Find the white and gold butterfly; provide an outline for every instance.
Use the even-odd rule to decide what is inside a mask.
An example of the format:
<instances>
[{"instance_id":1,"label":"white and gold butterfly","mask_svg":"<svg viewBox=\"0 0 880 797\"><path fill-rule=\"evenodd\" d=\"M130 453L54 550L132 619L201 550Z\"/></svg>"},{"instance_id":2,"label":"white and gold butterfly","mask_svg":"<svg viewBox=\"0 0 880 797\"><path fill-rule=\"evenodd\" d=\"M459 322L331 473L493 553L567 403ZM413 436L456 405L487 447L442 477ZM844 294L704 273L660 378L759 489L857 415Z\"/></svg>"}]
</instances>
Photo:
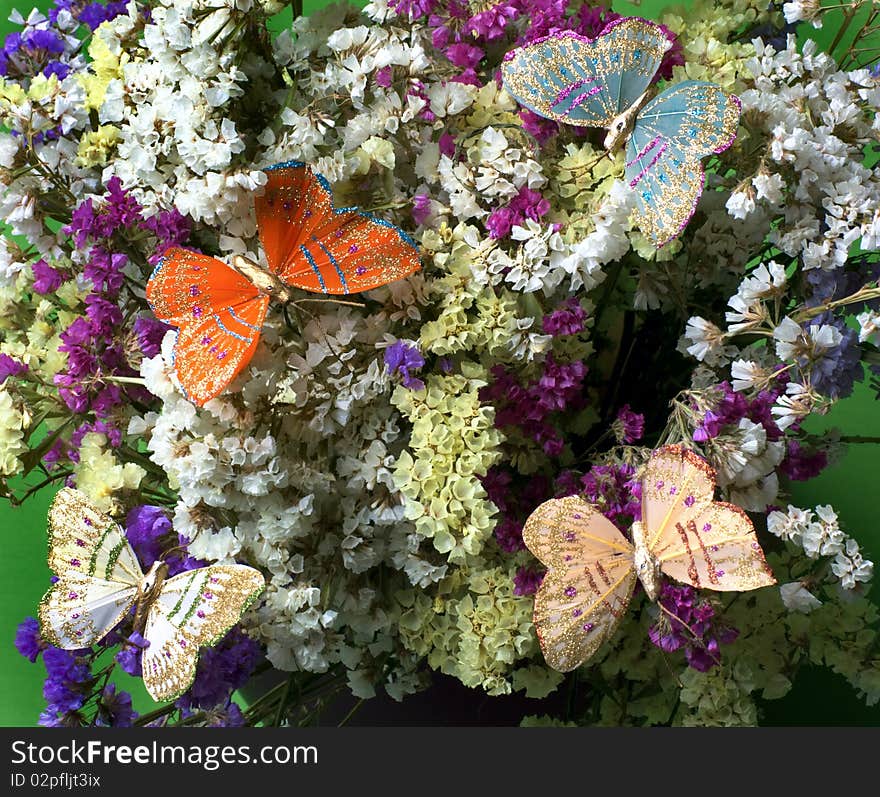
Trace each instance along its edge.
<instances>
[{"instance_id":1,"label":"white and gold butterfly","mask_svg":"<svg viewBox=\"0 0 880 797\"><path fill-rule=\"evenodd\" d=\"M107 635L136 606L134 626L150 644L142 653L143 680L148 693L157 701L173 700L184 692L195 678L199 647L216 645L266 587L262 573L245 565L213 565L184 572L167 579L168 567L158 560L145 575L120 526L98 510L83 493L66 487L57 493L49 512L49 566L59 579L40 601L39 616L42 636L52 645L69 650L88 647Z\"/></svg>"},{"instance_id":2,"label":"white and gold butterfly","mask_svg":"<svg viewBox=\"0 0 880 797\"><path fill-rule=\"evenodd\" d=\"M679 446L666 446L653 453L642 478L642 516L632 527L633 544L594 506L576 496L550 500L537 507L525 524L523 535L526 546L549 569L535 597L534 621L545 660L554 669L566 673L589 659L614 632L628 607L638 578L651 601L658 599L662 574L694 587L723 591L744 591L775 584L750 520L740 506L714 501L715 474L710 465L693 452Z\"/></svg>"}]
</instances>

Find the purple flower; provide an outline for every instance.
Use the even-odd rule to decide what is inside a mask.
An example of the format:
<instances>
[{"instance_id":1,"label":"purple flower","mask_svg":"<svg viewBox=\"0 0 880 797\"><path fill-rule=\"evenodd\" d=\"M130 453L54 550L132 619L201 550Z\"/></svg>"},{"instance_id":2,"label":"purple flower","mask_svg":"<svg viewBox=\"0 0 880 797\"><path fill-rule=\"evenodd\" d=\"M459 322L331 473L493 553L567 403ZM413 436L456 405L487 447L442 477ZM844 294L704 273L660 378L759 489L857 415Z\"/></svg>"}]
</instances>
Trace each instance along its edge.
<instances>
[{"instance_id":1,"label":"purple flower","mask_svg":"<svg viewBox=\"0 0 880 797\"><path fill-rule=\"evenodd\" d=\"M641 481L637 478L635 469L629 465L597 465L581 478L581 492L588 501L599 505L604 515L621 528L626 527L632 518L640 517L641 511Z\"/></svg>"},{"instance_id":2,"label":"purple flower","mask_svg":"<svg viewBox=\"0 0 880 797\"><path fill-rule=\"evenodd\" d=\"M59 61L52 61L43 68L43 74L48 77L55 75L59 81L63 80L71 72L71 67L66 63Z\"/></svg>"},{"instance_id":3,"label":"purple flower","mask_svg":"<svg viewBox=\"0 0 880 797\"><path fill-rule=\"evenodd\" d=\"M570 297L552 312L543 318L542 324L543 332L556 337L564 335L574 335L583 331L587 314L576 298Z\"/></svg>"},{"instance_id":4,"label":"purple flower","mask_svg":"<svg viewBox=\"0 0 880 797\"><path fill-rule=\"evenodd\" d=\"M141 666L142 652L150 643L138 632L133 632L115 655L115 660L126 673L135 677L143 675Z\"/></svg>"},{"instance_id":5,"label":"purple flower","mask_svg":"<svg viewBox=\"0 0 880 797\"><path fill-rule=\"evenodd\" d=\"M559 132L559 124L554 121L541 116L528 109L523 108L519 110L519 115L523 123L523 129L534 137L540 146L544 145Z\"/></svg>"},{"instance_id":6,"label":"purple flower","mask_svg":"<svg viewBox=\"0 0 880 797\"><path fill-rule=\"evenodd\" d=\"M29 370L27 365L5 354L0 353L0 384L3 384L8 377L13 376L17 376Z\"/></svg>"},{"instance_id":7,"label":"purple flower","mask_svg":"<svg viewBox=\"0 0 880 797\"><path fill-rule=\"evenodd\" d=\"M480 37L487 41L493 41L501 38L505 35L507 24L518 16L519 10L515 2L506 2L502 0L501 2L471 18L465 26L465 31L470 32L476 37Z\"/></svg>"},{"instance_id":8,"label":"purple flower","mask_svg":"<svg viewBox=\"0 0 880 797\"><path fill-rule=\"evenodd\" d=\"M32 269L34 277L33 289L40 294L45 294L54 293L64 281L64 275L60 272L48 265L45 260L41 259L32 265Z\"/></svg>"},{"instance_id":9,"label":"purple flower","mask_svg":"<svg viewBox=\"0 0 880 797\"><path fill-rule=\"evenodd\" d=\"M171 246L181 245L185 243L190 235L191 223L188 217L182 214L174 208L170 210L162 211L144 219L140 223L141 228L154 233L157 238L156 252L161 253Z\"/></svg>"},{"instance_id":10,"label":"purple flower","mask_svg":"<svg viewBox=\"0 0 880 797\"><path fill-rule=\"evenodd\" d=\"M538 571L532 567L521 566L517 571L514 577L514 595L521 596L528 596L536 593L542 582L545 574Z\"/></svg>"},{"instance_id":11,"label":"purple flower","mask_svg":"<svg viewBox=\"0 0 880 797\"><path fill-rule=\"evenodd\" d=\"M401 374L404 387L414 390L422 390L425 386L423 381L412 376L410 371L420 369L425 365L425 360L415 345L403 340L398 340L384 351L384 362L391 374L397 371Z\"/></svg>"},{"instance_id":12,"label":"purple flower","mask_svg":"<svg viewBox=\"0 0 880 797\"><path fill-rule=\"evenodd\" d=\"M507 207L496 209L486 221L486 226L492 238L497 239L507 236L512 230L513 226L521 224L525 219L540 220L549 210L550 206L548 201L537 191L531 189L523 185Z\"/></svg>"},{"instance_id":13,"label":"purple flower","mask_svg":"<svg viewBox=\"0 0 880 797\"><path fill-rule=\"evenodd\" d=\"M445 132L439 138L438 143L441 154L451 158L455 155L455 139L452 134Z\"/></svg>"},{"instance_id":14,"label":"purple flower","mask_svg":"<svg viewBox=\"0 0 880 797\"><path fill-rule=\"evenodd\" d=\"M80 708L88 695L88 687L92 679L89 667L73 652L47 646L43 653L43 659L47 672L47 677L44 684L43 695L49 704L62 712L71 712Z\"/></svg>"},{"instance_id":15,"label":"purple flower","mask_svg":"<svg viewBox=\"0 0 880 797\"><path fill-rule=\"evenodd\" d=\"M811 452L803 448L799 441L790 438L787 442L787 454L780 466L780 470L789 478L796 481L806 481L815 477L828 465L827 453L820 449Z\"/></svg>"},{"instance_id":16,"label":"purple flower","mask_svg":"<svg viewBox=\"0 0 880 797\"><path fill-rule=\"evenodd\" d=\"M42 639L39 628L39 624L35 618L27 617L17 628L15 639L15 647L19 653L33 663L42 651L46 648L46 644Z\"/></svg>"},{"instance_id":17,"label":"purple flower","mask_svg":"<svg viewBox=\"0 0 880 797\"><path fill-rule=\"evenodd\" d=\"M47 29L31 29L25 33L22 39L23 46L32 51L42 51L56 55L62 54L65 49L63 40L59 34Z\"/></svg>"},{"instance_id":18,"label":"purple flower","mask_svg":"<svg viewBox=\"0 0 880 797\"><path fill-rule=\"evenodd\" d=\"M679 586L663 583L658 600L659 604L666 609L655 624L649 628L649 639L658 647L667 652L673 652L683 648L688 665L698 671L705 672L720 663L720 645L732 643L738 635L738 631L720 622L716 616L715 608L708 600L700 598L695 589L686 585Z\"/></svg>"},{"instance_id":19,"label":"purple flower","mask_svg":"<svg viewBox=\"0 0 880 797\"><path fill-rule=\"evenodd\" d=\"M503 238L510 234L516 220L516 214L510 207L507 207L497 209L491 213L486 221L486 226L491 238L496 239Z\"/></svg>"},{"instance_id":20,"label":"purple flower","mask_svg":"<svg viewBox=\"0 0 880 797\"><path fill-rule=\"evenodd\" d=\"M129 693L122 691L117 692L115 683L107 683L102 692L98 704L98 711L95 722L96 726L131 727L134 719L139 715L132 710L132 700Z\"/></svg>"},{"instance_id":21,"label":"purple flower","mask_svg":"<svg viewBox=\"0 0 880 797\"><path fill-rule=\"evenodd\" d=\"M92 199L90 198L79 204L73 211L71 222L63 230L66 234L74 236L74 241L77 248L82 248L88 239L95 236L94 230L96 217L94 211Z\"/></svg>"},{"instance_id":22,"label":"purple flower","mask_svg":"<svg viewBox=\"0 0 880 797\"><path fill-rule=\"evenodd\" d=\"M164 336L171 328L168 324L153 318L139 316L135 321L133 326L137 339L139 348L145 357L151 358L159 354Z\"/></svg>"},{"instance_id":23,"label":"purple flower","mask_svg":"<svg viewBox=\"0 0 880 797\"><path fill-rule=\"evenodd\" d=\"M523 528L523 523L510 517L505 517L496 524L494 534L500 548L507 553L514 553L525 548L522 534Z\"/></svg>"},{"instance_id":24,"label":"purple flower","mask_svg":"<svg viewBox=\"0 0 880 797\"><path fill-rule=\"evenodd\" d=\"M118 253L112 254L100 246L93 246L90 252L89 259L83 270L84 276L91 280L96 290L112 296L118 293L124 281L124 275L122 270L128 262L128 258L124 254Z\"/></svg>"},{"instance_id":25,"label":"purple flower","mask_svg":"<svg viewBox=\"0 0 880 797\"><path fill-rule=\"evenodd\" d=\"M629 444L641 439L643 435L645 422L644 415L632 411L627 403L618 412L616 420L613 425L616 437L621 442Z\"/></svg>"},{"instance_id":26,"label":"purple flower","mask_svg":"<svg viewBox=\"0 0 880 797\"><path fill-rule=\"evenodd\" d=\"M374 78L376 85L385 88L390 88L392 81L392 70L390 66L386 66L376 71Z\"/></svg>"},{"instance_id":27,"label":"purple flower","mask_svg":"<svg viewBox=\"0 0 880 797\"><path fill-rule=\"evenodd\" d=\"M389 0L388 6L400 16L406 15L412 20L418 19L431 13L437 5L437 0Z\"/></svg>"},{"instance_id":28,"label":"purple flower","mask_svg":"<svg viewBox=\"0 0 880 797\"><path fill-rule=\"evenodd\" d=\"M844 318L836 318L829 311L816 318L811 324L827 324L836 328L842 336L839 344L823 352L812 364L810 373L813 387L819 392L833 399L845 398L851 395L856 381L861 381L864 377L857 331L849 328Z\"/></svg>"},{"instance_id":29,"label":"purple flower","mask_svg":"<svg viewBox=\"0 0 880 797\"><path fill-rule=\"evenodd\" d=\"M496 466L491 466L483 477L478 477L490 500L498 509L501 513L507 513L509 505L508 500L510 496L510 488L512 477L510 473Z\"/></svg>"},{"instance_id":30,"label":"purple flower","mask_svg":"<svg viewBox=\"0 0 880 797\"><path fill-rule=\"evenodd\" d=\"M262 657L262 652L259 644L235 627L226 636L220 644L203 650L200 656L195 680L186 694L177 701L177 707L184 709L200 708L209 709L218 705L227 705L231 693L245 684Z\"/></svg>"},{"instance_id":31,"label":"purple flower","mask_svg":"<svg viewBox=\"0 0 880 797\"><path fill-rule=\"evenodd\" d=\"M413 199L413 205L412 216L414 221L419 225L424 224L430 214L431 206L430 197L426 194L416 194Z\"/></svg>"},{"instance_id":32,"label":"purple flower","mask_svg":"<svg viewBox=\"0 0 880 797\"><path fill-rule=\"evenodd\" d=\"M139 557L144 568L150 568L155 561L161 558L163 547L161 540L171 532L172 528L171 522L161 507L148 505L140 505L130 510L126 517L126 535Z\"/></svg>"},{"instance_id":33,"label":"purple flower","mask_svg":"<svg viewBox=\"0 0 880 797\"><path fill-rule=\"evenodd\" d=\"M474 68L478 64L485 54L482 49L466 42L451 44L446 48L445 53L450 62L462 69Z\"/></svg>"}]
</instances>

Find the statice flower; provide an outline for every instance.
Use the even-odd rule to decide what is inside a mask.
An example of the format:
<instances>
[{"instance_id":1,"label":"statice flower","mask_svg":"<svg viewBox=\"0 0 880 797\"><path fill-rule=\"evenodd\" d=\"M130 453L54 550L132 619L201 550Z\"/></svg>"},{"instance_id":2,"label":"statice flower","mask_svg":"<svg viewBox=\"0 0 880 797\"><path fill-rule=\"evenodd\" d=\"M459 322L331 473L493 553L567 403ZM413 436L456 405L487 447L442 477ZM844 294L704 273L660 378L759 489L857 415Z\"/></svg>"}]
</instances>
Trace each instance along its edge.
<instances>
[{"instance_id":1,"label":"statice flower","mask_svg":"<svg viewBox=\"0 0 880 797\"><path fill-rule=\"evenodd\" d=\"M139 676L143 673L141 667L142 651L150 644L139 632L134 631L127 639L115 656L115 660L124 671L130 675L135 676Z\"/></svg>"},{"instance_id":2,"label":"statice flower","mask_svg":"<svg viewBox=\"0 0 880 797\"><path fill-rule=\"evenodd\" d=\"M40 633L39 624L35 618L27 617L17 628L15 638L15 647L19 653L33 663L42 651L46 648L46 644L42 639Z\"/></svg>"},{"instance_id":3,"label":"statice flower","mask_svg":"<svg viewBox=\"0 0 880 797\"><path fill-rule=\"evenodd\" d=\"M797 481L806 481L816 477L828 464L827 453L820 449L812 451L805 450L797 440L790 438L787 442L787 451L785 459L780 463L780 470L791 479Z\"/></svg>"},{"instance_id":4,"label":"statice flower","mask_svg":"<svg viewBox=\"0 0 880 797\"><path fill-rule=\"evenodd\" d=\"M413 376L411 372L422 368L425 364L425 360L416 346L406 341L398 340L384 351L384 361L390 373L398 372L402 378L402 383L407 389L416 390L422 390L425 386L423 381Z\"/></svg>"},{"instance_id":5,"label":"statice flower","mask_svg":"<svg viewBox=\"0 0 880 797\"><path fill-rule=\"evenodd\" d=\"M581 493L591 503L596 503L601 507L603 514L620 528L626 528L634 518L641 517L641 483L633 466L626 464L594 465L581 479Z\"/></svg>"},{"instance_id":6,"label":"statice flower","mask_svg":"<svg viewBox=\"0 0 880 797\"><path fill-rule=\"evenodd\" d=\"M644 433L645 420L644 415L631 410L629 405L625 404L619 410L616 418L612 426L616 439L622 443L631 444L641 439Z\"/></svg>"},{"instance_id":7,"label":"statice flower","mask_svg":"<svg viewBox=\"0 0 880 797\"><path fill-rule=\"evenodd\" d=\"M486 226L492 238L499 239L509 236L515 226L522 225L527 218L538 222L549 210L549 202L537 191L523 185L508 205L492 212L487 219Z\"/></svg>"},{"instance_id":8,"label":"statice flower","mask_svg":"<svg viewBox=\"0 0 880 797\"><path fill-rule=\"evenodd\" d=\"M519 596L526 596L535 594L543 581L544 574L532 567L523 566L518 569L514 577L514 587L513 594Z\"/></svg>"},{"instance_id":9,"label":"statice flower","mask_svg":"<svg viewBox=\"0 0 880 797\"><path fill-rule=\"evenodd\" d=\"M48 265L45 260L41 259L32 265L34 277L33 287L36 292L42 294L50 294L55 292L60 286L65 279L62 273Z\"/></svg>"},{"instance_id":10,"label":"statice flower","mask_svg":"<svg viewBox=\"0 0 880 797\"><path fill-rule=\"evenodd\" d=\"M262 658L263 654L258 643L237 629L232 629L218 645L206 649L200 654L195 681L183 696L177 702L179 707L187 709L209 709L219 704L226 705L232 692L245 684Z\"/></svg>"},{"instance_id":11,"label":"statice flower","mask_svg":"<svg viewBox=\"0 0 880 797\"><path fill-rule=\"evenodd\" d=\"M94 723L99 726L124 727L131 727L138 714L132 709L132 699L130 694L124 691L117 691L116 683L108 683L102 692L98 702L98 712Z\"/></svg>"},{"instance_id":12,"label":"statice flower","mask_svg":"<svg viewBox=\"0 0 880 797\"><path fill-rule=\"evenodd\" d=\"M88 666L74 651L68 651L49 646L43 651L43 659L47 672L47 676L43 690L43 695L48 704L45 718L41 717L41 724L48 724L58 721L58 715L68 715L82 707L88 695L92 680L92 676Z\"/></svg>"},{"instance_id":13,"label":"statice flower","mask_svg":"<svg viewBox=\"0 0 880 797\"><path fill-rule=\"evenodd\" d=\"M666 652L673 652L683 648L688 665L701 672L705 672L720 663L720 645L732 643L738 637L738 631L717 620L715 608L710 601L699 597L695 589L686 585L676 586L664 582L657 602L667 610L658 617L657 622L649 628L649 637L652 643Z\"/></svg>"},{"instance_id":14,"label":"statice flower","mask_svg":"<svg viewBox=\"0 0 880 797\"><path fill-rule=\"evenodd\" d=\"M27 365L6 354L0 353L0 386L10 377L15 377L27 372L29 369Z\"/></svg>"},{"instance_id":15,"label":"statice flower","mask_svg":"<svg viewBox=\"0 0 880 797\"><path fill-rule=\"evenodd\" d=\"M556 337L566 335L574 335L584 331L587 315L586 311L578 300L571 297L558 306L553 312L545 316L542 321L543 332Z\"/></svg>"}]
</instances>

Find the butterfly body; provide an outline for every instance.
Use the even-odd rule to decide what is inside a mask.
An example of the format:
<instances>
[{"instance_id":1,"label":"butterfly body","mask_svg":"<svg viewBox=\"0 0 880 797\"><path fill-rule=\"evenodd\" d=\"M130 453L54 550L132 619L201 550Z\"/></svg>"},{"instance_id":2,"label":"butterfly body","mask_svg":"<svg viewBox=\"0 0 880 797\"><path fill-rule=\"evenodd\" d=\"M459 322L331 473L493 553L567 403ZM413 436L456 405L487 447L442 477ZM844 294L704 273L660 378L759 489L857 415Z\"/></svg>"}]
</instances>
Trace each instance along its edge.
<instances>
[{"instance_id":1,"label":"butterfly body","mask_svg":"<svg viewBox=\"0 0 880 797\"><path fill-rule=\"evenodd\" d=\"M278 277L270 270L247 258L237 254L233 259L232 264L235 270L251 282L260 294L284 303L290 301L291 297L290 291Z\"/></svg>"},{"instance_id":2,"label":"butterfly body","mask_svg":"<svg viewBox=\"0 0 880 797\"><path fill-rule=\"evenodd\" d=\"M608 126L608 132L603 142L604 148L610 152L616 151L619 147L624 145L631 135L633 130L638 112L648 99L651 92L647 89L631 106L614 118Z\"/></svg>"},{"instance_id":3,"label":"butterfly body","mask_svg":"<svg viewBox=\"0 0 880 797\"><path fill-rule=\"evenodd\" d=\"M693 215L705 182L701 158L725 150L735 138L740 112L739 100L711 82L686 81L664 89L654 97L652 83L665 54L672 45L663 29L648 20L630 16L611 23L593 40L569 31L555 33L508 53L502 66L503 86L521 105L547 118L572 125L607 128L604 145L609 152L625 145L626 164L624 177L635 196L635 222L657 248L679 235Z\"/></svg>"},{"instance_id":4,"label":"butterfly body","mask_svg":"<svg viewBox=\"0 0 880 797\"><path fill-rule=\"evenodd\" d=\"M566 672L586 661L611 637L627 611L637 582L641 582L649 599L656 600L660 593L663 576L695 587L721 591L745 591L775 583L747 515L735 505L714 501L714 471L697 454L678 446L667 446L653 453L642 478L642 515L632 526L632 542L593 505L575 495L542 503L527 520L522 534L527 547L548 569L535 598L534 621L546 662L555 669Z\"/></svg>"},{"instance_id":5,"label":"butterfly body","mask_svg":"<svg viewBox=\"0 0 880 797\"><path fill-rule=\"evenodd\" d=\"M657 599L661 585L661 570L659 561L654 557L649 549L643 526L640 521L635 521L631 528L633 540L633 565L637 575L649 599L653 601Z\"/></svg>"},{"instance_id":6,"label":"butterfly body","mask_svg":"<svg viewBox=\"0 0 880 797\"><path fill-rule=\"evenodd\" d=\"M261 572L244 565L212 565L168 576L168 565L159 559L144 573L121 528L92 504L82 492L65 487L56 495L49 513L49 565L58 578L40 603L39 618L42 636L53 645L71 651L95 644L124 620L130 611L135 608L134 629L143 635L148 644L141 657L145 688L156 701L174 699L188 688L195 677L200 647L218 643L266 586Z\"/></svg>"},{"instance_id":7,"label":"butterfly body","mask_svg":"<svg viewBox=\"0 0 880 797\"><path fill-rule=\"evenodd\" d=\"M157 560L138 583L136 602L135 615L133 623L133 630L143 635L149 610L161 592L162 586L168 575L168 566L163 560Z\"/></svg>"}]
</instances>

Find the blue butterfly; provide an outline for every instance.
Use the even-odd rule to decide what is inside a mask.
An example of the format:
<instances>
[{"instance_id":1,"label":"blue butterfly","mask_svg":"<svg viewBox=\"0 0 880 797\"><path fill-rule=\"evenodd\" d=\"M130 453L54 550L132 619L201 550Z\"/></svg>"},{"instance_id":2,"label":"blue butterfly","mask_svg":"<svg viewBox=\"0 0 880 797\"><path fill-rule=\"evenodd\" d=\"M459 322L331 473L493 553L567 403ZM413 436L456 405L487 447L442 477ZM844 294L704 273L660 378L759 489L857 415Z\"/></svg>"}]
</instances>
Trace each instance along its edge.
<instances>
[{"instance_id":1,"label":"blue butterfly","mask_svg":"<svg viewBox=\"0 0 880 797\"><path fill-rule=\"evenodd\" d=\"M578 126L604 127L609 130L603 145L610 151L626 143L625 179L636 195L635 222L656 247L662 246L680 234L692 216L704 186L703 156L724 151L735 139L741 108L739 99L710 82L686 81L669 87L651 100L651 83L671 42L658 25L635 16L613 21L593 40L569 31L553 34L507 54L502 69L504 88L525 107L546 118Z\"/></svg>"}]
</instances>

